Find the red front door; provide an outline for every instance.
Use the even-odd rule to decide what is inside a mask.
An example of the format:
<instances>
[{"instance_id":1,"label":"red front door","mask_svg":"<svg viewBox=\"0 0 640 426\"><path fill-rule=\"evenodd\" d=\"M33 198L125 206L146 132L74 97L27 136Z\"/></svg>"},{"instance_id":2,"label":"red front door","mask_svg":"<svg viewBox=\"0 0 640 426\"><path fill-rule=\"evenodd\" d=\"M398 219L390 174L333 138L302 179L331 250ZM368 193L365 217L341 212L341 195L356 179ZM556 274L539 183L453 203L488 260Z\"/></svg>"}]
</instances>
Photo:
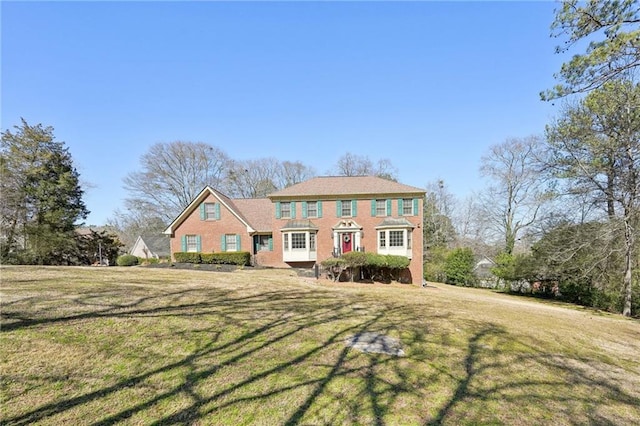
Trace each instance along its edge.
<instances>
[{"instance_id":1,"label":"red front door","mask_svg":"<svg viewBox=\"0 0 640 426\"><path fill-rule=\"evenodd\" d=\"M342 253L346 253L352 251L353 240L352 239L353 235L350 233L343 233L341 237L342 241Z\"/></svg>"}]
</instances>

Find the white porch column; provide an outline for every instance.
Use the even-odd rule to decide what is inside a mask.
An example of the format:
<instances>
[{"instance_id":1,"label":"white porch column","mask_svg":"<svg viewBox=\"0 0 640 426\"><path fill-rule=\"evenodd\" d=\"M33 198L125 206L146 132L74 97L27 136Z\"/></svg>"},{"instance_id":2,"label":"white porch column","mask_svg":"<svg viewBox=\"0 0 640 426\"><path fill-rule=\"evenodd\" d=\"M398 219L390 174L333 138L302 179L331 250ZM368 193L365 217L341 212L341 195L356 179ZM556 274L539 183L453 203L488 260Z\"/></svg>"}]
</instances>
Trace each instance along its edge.
<instances>
[{"instance_id":1,"label":"white porch column","mask_svg":"<svg viewBox=\"0 0 640 426\"><path fill-rule=\"evenodd\" d=\"M354 240L355 245L354 250L359 250L361 245L361 232L359 231L355 231L354 234L355 235Z\"/></svg>"}]
</instances>

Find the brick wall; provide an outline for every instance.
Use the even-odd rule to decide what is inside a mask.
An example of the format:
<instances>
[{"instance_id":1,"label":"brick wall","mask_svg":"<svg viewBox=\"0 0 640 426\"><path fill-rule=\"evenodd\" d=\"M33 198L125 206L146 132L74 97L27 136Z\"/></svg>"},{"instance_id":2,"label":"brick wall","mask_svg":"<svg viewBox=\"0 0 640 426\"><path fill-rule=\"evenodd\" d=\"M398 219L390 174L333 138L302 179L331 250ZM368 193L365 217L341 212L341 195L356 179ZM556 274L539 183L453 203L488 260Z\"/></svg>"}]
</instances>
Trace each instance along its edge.
<instances>
[{"instance_id":1,"label":"brick wall","mask_svg":"<svg viewBox=\"0 0 640 426\"><path fill-rule=\"evenodd\" d=\"M222 205L220 207L220 220L201 220L198 205L193 211L174 231L174 236L171 240L171 252L173 253L182 251L181 242L182 235L200 235L201 241L201 251L206 253L223 251L222 248L221 236L225 234L237 234L241 236L241 245L239 250L252 252L253 238L248 235L246 226L234 215ZM219 201L214 196L210 195L203 201L209 203L216 203Z\"/></svg>"}]
</instances>

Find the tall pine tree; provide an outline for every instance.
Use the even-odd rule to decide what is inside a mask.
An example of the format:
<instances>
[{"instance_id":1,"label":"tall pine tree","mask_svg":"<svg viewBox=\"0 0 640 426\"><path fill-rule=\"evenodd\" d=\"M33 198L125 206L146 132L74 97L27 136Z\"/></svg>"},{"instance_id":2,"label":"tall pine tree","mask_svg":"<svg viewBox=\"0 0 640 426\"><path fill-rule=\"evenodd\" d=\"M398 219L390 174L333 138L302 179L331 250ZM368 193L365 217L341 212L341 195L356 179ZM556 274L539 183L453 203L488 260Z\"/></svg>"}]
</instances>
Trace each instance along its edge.
<instances>
[{"instance_id":1,"label":"tall pine tree","mask_svg":"<svg viewBox=\"0 0 640 426\"><path fill-rule=\"evenodd\" d=\"M14 126L15 132L8 130L2 133L0 153L0 172L2 176L0 187L2 193L0 209L2 214L0 226L0 252L3 262L50 264L60 264L69 263L71 258L75 257L77 250L77 240L75 228L89 213L82 199L83 192L79 183L79 175L74 167L71 155L63 142L55 140L52 127L44 127L40 124L31 126L22 118L22 126Z\"/></svg>"}]
</instances>

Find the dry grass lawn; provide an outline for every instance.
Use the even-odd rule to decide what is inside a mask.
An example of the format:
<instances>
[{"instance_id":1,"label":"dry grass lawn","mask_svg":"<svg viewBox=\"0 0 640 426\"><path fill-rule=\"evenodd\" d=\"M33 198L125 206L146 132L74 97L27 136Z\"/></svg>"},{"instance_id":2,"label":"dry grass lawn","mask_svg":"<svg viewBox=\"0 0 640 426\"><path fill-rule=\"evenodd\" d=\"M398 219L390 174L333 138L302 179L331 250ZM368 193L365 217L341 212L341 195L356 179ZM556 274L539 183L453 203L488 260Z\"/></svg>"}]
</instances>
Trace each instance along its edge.
<instances>
[{"instance_id":1,"label":"dry grass lawn","mask_svg":"<svg viewBox=\"0 0 640 426\"><path fill-rule=\"evenodd\" d=\"M404 285L338 284L296 277L291 271L246 269L230 273L141 268L1 267L1 361L2 385L0 423L6 425L44 424L103 425L119 424L272 425L362 425L590 424L623 425L640 423L640 322L613 315L478 290L433 284L426 288ZM344 345L347 337L362 331L381 332L402 342L405 357L363 353Z\"/></svg>"}]
</instances>

